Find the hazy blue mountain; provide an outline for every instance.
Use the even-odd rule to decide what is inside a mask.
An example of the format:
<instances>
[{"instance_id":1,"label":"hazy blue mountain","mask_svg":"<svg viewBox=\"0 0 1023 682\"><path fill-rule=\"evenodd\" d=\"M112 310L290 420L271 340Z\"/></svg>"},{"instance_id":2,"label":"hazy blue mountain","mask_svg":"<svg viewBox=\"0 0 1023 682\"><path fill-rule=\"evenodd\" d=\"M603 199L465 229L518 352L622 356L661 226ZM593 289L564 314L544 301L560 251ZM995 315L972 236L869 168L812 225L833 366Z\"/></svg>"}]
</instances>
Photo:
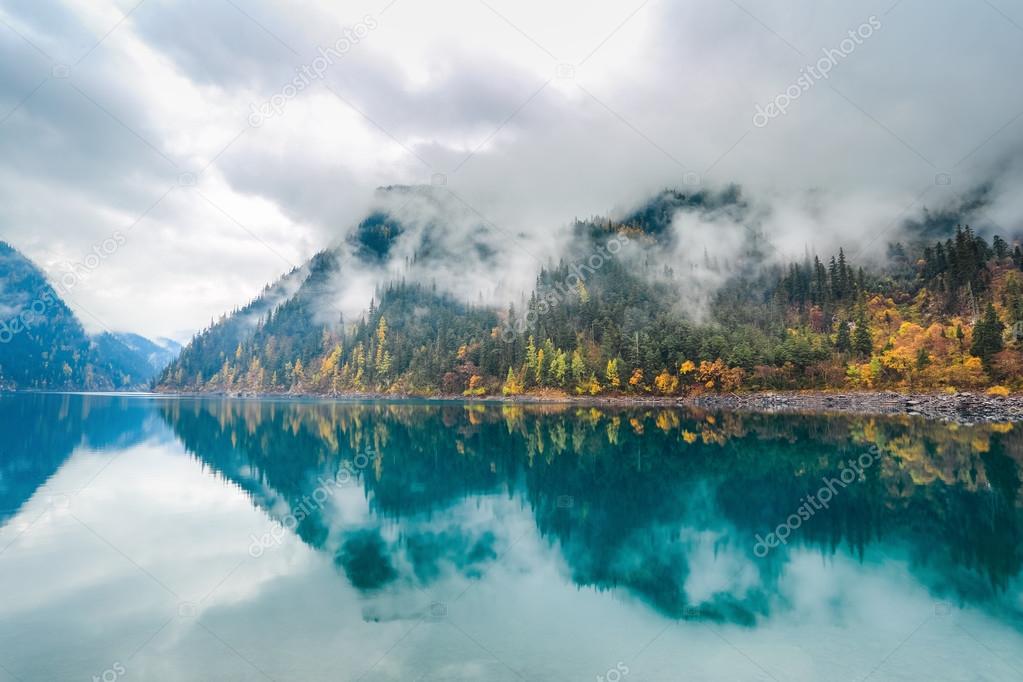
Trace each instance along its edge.
<instances>
[{"instance_id":1,"label":"hazy blue mountain","mask_svg":"<svg viewBox=\"0 0 1023 682\"><path fill-rule=\"evenodd\" d=\"M115 339L143 360L154 373L160 372L177 357L183 347L172 339L160 338L152 340L137 334L122 332L113 335Z\"/></svg>"},{"instance_id":2,"label":"hazy blue mountain","mask_svg":"<svg viewBox=\"0 0 1023 682\"><path fill-rule=\"evenodd\" d=\"M119 390L146 387L151 379L177 356L181 346L155 343L138 335L103 333L90 338L78 319L36 265L6 242L0 242L0 388L45 389Z\"/></svg>"},{"instance_id":3,"label":"hazy blue mountain","mask_svg":"<svg viewBox=\"0 0 1023 682\"><path fill-rule=\"evenodd\" d=\"M176 356L183 348L182 344L172 339L164 337L157 337L152 339L153 343Z\"/></svg>"},{"instance_id":4,"label":"hazy blue mountain","mask_svg":"<svg viewBox=\"0 0 1023 682\"><path fill-rule=\"evenodd\" d=\"M4 386L27 388L79 387L114 388L113 378L98 371L92 361L90 340L77 318L47 281L43 273L29 260L8 244L0 241L0 375Z\"/></svg>"}]
</instances>

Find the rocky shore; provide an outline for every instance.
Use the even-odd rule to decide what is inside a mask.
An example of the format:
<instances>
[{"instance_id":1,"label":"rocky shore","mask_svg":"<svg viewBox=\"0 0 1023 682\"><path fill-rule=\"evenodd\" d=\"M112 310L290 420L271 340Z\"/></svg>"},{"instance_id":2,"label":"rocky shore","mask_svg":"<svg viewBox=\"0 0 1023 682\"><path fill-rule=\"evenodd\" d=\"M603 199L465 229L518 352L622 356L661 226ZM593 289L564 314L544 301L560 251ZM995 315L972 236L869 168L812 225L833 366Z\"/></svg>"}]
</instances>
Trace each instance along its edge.
<instances>
[{"instance_id":1,"label":"rocky shore","mask_svg":"<svg viewBox=\"0 0 1023 682\"><path fill-rule=\"evenodd\" d=\"M895 415L899 414L918 415L926 418L964 424L991 422L1008 422L1023 421L1023 396L1018 395L1003 397L972 393L940 394L902 394L891 392L876 392L866 393L852 392L848 393L769 393L704 395L684 401L688 404L708 409L716 409L759 412L835 412L878 415Z\"/></svg>"},{"instance_id":2,"label":"rocky shore","mask_svg":"<svg viewBox=\"0 0 1023 682\"><path fill-rule=\"evenodd\" d=\"M726 410L769 413L843 413L869 415L909 415L962 424L993 422L1023 422L1023 395L1018 394L1005 397L966 392L951 394L904 394L892 392L763 392L739 394L705 394L693 397L661 396L574 396L558 393L468 397L457 395L418 396L401 394L351 393L335 396L292 392L280 393L214 392L194 393L161 391L157 389L158 394L186 397L213 396L249 399L302 399L352 402L370 400L397 401L420 401L430 403L486 403L540 405L588 405L618 408L641 407L694 407L710 410Z\"/></svg>"}]
</instances>

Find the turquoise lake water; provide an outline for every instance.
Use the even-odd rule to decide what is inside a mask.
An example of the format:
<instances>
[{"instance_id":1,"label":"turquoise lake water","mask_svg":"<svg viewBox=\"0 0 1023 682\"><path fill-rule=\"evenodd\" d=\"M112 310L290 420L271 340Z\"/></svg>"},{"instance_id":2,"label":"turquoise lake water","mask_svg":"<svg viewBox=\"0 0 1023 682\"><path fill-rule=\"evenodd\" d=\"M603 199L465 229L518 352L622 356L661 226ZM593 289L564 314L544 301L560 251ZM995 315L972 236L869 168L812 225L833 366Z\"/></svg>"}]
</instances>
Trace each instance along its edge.
<instances>
[{"instance_id":1,"label":"turquoise lake water","mask_svg":"<svg viewBox=\"0 0 1023 682\"><path fill-rule=\"evenodd\" d=\"M1023 424L957 426L904 417L757 415L679 410L418 403L333 403L119 396L8 394L0 397L0 680L410 680L567 680L622 682L693 680L1023 680Z\"/></svg>"}]
</instances>

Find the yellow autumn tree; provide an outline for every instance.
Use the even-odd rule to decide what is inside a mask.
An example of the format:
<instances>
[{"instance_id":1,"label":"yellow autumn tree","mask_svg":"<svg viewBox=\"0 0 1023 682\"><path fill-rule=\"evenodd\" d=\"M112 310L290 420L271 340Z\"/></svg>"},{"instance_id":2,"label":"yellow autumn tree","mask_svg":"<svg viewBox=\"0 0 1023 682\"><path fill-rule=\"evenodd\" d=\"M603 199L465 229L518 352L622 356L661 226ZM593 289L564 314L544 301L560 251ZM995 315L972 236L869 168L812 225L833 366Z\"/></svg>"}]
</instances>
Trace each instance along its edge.
<instances>
[{"instance_id":1,"label":"yellow autumn tree","mask_svg":"<svg viewBox=\"0 0 1023 682\"><path fill-rule=\"evenodd\" d=\"M377 343L374 361L374 369L378 380L385 378L390 374L391 358L387 345L387 333L388 329L385 317L381 316L376 333Z\"/></svg>"},{"instance_id":2,"label":"yellow autumn tree","mask_svg":"<svg viewBox=\"0 0 1023 682\"><path fill-rule=\"evenodd\" d=\"M523 393L523 387L521 383L512 368L509 367L506 379L502 388L502 393L507 396L512 395L517 395Z\"/></svg>"},{"instance_id":3,"label":"yellow autumn tree","mask_svg":"<svg viewBox=\"0 0 1023 682\"><path fill-rule=\"evenodd\" d=\"M679 384L679 378L665 369L655 377L654 383L657 391L664 395L672 394L677 391Z\"/></svg>"},{"instance_id":4,"label":"yellow autumn tree","mask_svg":"<svg viewBox=\"0 0 1023 682\"><path fill-rule=\"evenodd\" d=\"M486 389L482 385L482 377L477 374L472 374L469 380L467 389L462 393L467 396L481 396L485 394Z\"/></svg>"},{"instance_id":5,"label":"yellow autumn tree","mask_svg":"<svg viewBox=\"0 0 1023 682\"><path fill-rule=\"evenodd\" d=\"M610 387L616 389L620 387L620 381L618 369L618 363L617 358L611 358L607 363L605 374L606 379Z\"/></svg>"},{"instance_id":6,"label":"yellow autumn tree","mask_svg":"<svg viewBox=\"0 0 1023 682\"><path fill-rule=\"evenodd\" d=\"M643 370L639 368L633 370L628 383L631 390L641 390L643 387L643 381L644 377Z\"/></svg>"}]
</instances>

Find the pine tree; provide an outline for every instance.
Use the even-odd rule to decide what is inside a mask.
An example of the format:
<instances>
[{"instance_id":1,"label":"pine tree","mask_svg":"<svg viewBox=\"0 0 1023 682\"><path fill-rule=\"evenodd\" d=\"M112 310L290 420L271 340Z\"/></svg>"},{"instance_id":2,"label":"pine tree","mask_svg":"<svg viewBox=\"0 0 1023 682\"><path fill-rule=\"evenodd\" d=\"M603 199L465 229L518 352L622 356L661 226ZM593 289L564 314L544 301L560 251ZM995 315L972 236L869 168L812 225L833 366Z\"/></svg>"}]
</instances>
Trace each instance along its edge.
<instances>
[{"instance_id":1,"label":"pine tree","mask_svg":"<svg viewBox=\"0 0 1023 682\"><path fill-rule=\"evenodd\" d=\"M852 349L852 341L849 329L849 325L845 320L840 320L839 323L835 345L836 350L841 353L849 353Z\"/></svg>"},{"instance_id":2,"label":"pine tree","mask_svg":"<svg viewBox=\"0 0 1023 682\"><path fill-rule=\"evenodd\" d=\"M570 366L570 370L573 382L578 386L582 385L587 376L587 370L585 362L579 349L573 350Z\"/></svg>"},{"instance_id":3,"label":"pine tree","mask_svg":"<svg viewBox=\"0 0 1023 682\"><path fill-rule=\"evenodd\" d=\"M549 366L548 375L550 385L559 388L564 386L567 372L567 358L566 353L559 349L555 352L554 357Z\"/></svg>"},{"instance_id":4,"label":"pine tree","mask_svg":"<svg viewBox=\"0 0 1023 682\"><path fill-rule=\"evenodd\" d=\"M530 335L527 342L524 368L529 379L536 371L537 352L533 335Z\"/></svg>"},{"instance_id":5,"label":"pine tree","mask_svg":"<svg viewBox=\"0 0 1023 682\"><path fill-rule=\"evenodd\" d=\"M1002 336L1005 326L999 318L993 304L989 302L984 317L975 325L973 333L973 342L970 349L972 355L981 358L986 368L990 371L993 356L1003 350L1004 344Z\"/></svg>"},{"instance_id":6,"label":"pine tree","mask_svg":"<svg viewBox=\"0 0 1023 682\"><path fill-rule=\"evenodd\" d=\"M871 334L866 320L866 316L862 308L858 314L852 340L852 349L859 355L863 357L869 357L873 350Z\"/></svg>"}]
</instances>

